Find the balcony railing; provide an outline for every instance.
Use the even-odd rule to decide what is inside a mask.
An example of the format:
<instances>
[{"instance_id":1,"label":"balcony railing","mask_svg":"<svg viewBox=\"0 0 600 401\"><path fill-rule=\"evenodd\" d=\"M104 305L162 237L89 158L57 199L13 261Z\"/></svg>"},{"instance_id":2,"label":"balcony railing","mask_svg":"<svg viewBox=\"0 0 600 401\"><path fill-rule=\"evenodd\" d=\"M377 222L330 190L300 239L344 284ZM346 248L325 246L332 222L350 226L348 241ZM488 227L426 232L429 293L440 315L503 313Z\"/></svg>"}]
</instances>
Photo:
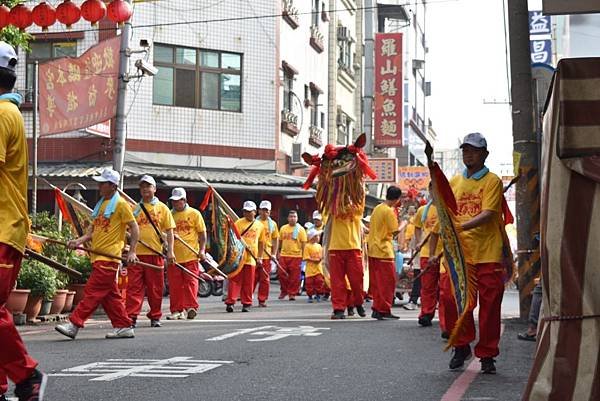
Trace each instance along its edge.
<instances>
[{"instance_id":1,"label":"balcony railing","mask_svg":"<svg viewBox=\"0 0 600 401\"><path fill-rule=\"evenodd\" d=\"M313 24L310 28L310 44L318 53L322 53L324 50L324 37L322 33L320 31L318 26Z\"/></svg>"},{"instance_id":2,"label":"balcony railing","mask_svg":"<svg viewBox=\"0 0 600 401\"><path fill-rule=\"evenodd\" d=\"M298 116L289 110L285 109L281 111L281 130L291 136L295 136L299 134L299 129L297 125L298 123Z\"/></svg>"},{"instance_id":3,"label":"balcony railing","mask_svg":"<svg viewBox=\"0 0 600 401\"><path fill-rule=\"evenodd\" d=\"M293 0L282 0L282 18L294 29L298 28L299 24L300 24L299 13L298 9L293 5Z\"/></svg>"},{"instance_id":4,"label":"balcony railing","mask_svg":"<svg viewBox=\"0 0 600 401\"><path fill-rule=\"evenodd\" d=\"M321 147L323 142L322 143L323 130L317 126L311 125L309 128L309 143L314 146L317 147Z\"/></svg>"}]
</instances>

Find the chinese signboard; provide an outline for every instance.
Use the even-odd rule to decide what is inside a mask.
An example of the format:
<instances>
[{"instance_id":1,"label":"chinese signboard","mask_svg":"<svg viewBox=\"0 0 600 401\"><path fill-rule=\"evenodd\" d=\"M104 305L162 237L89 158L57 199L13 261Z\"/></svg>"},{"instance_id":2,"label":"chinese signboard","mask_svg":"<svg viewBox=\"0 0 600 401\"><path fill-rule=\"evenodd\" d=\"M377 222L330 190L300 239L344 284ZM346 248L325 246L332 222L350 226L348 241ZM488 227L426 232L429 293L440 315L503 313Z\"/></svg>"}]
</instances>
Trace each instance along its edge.
<instances>
[{"instance_id":1,"label":"chinese signboard","mask_svg":"<svg viewBox=\"0 0 600 401\"><path fill-rule=\"evenodd\" d=\"M368 177L366 178L366 182L373 183L396 183L397 179L397 159L393 158L369 158L369 164L371 167L377 174L377 178L373 180Z\"/></svg>"},{"instance_id":2,"label":"chinese signboard","mask_svg":"<svg viewBox=\"0 0 600 401\"><path fill-rule=\"evenodd\" d=\"M402 49L402 33L387 33L385 34L376 34L375 41L375 67L374 132L374 144L378 147L401 147L403 136L403 96Z\"/></svg>"},{"instance_id":3,"label":"chinese signboard","mask_svg":"<svg viewBox=\"0 0 600 401\"><path fill-rule=\"evenodd\" d=\"M530 46L531 62L535 63L552 64L552 47L551 32L552 28L550 16L544 16L541 11L529 11L529 18Z\"/></svg>"},{"instance_id":4,"label":"chinese signboard","mask_svg":"<svg viewBox=\"0 0 600 401\"><path fill-rule=\"evenodd\" d=\"M597 0L543 0L543 10L545 14L565 14L588 13L595 13L600 12L600 2Z\"/></svg>"},{"instance_id":5,"label":"chinese signboard","mask_svg":"<svg viewBox=\"0 0 600 401\"><path fill-rule=\"evenodd\" d=\"M55 134L86 128L112 118L116 115L118 82L120 37L116 37L101 42L87 51L80 58L63 58L51 61L40 65L39 70L40 91L39 98L40 136Z\"/></svg>"},{"instance_id":6,"label":"chinese signboard","mask_svg":"<svg viewBox=\"0 0 600 401\"><path fill-rule=\"evenodd\" d=\"M404 166L399 168L399 176L398 185L403 192L413 188L419 191L426 191L430 180L429 169L423 166Z\"/></svg>"}]
</instances>

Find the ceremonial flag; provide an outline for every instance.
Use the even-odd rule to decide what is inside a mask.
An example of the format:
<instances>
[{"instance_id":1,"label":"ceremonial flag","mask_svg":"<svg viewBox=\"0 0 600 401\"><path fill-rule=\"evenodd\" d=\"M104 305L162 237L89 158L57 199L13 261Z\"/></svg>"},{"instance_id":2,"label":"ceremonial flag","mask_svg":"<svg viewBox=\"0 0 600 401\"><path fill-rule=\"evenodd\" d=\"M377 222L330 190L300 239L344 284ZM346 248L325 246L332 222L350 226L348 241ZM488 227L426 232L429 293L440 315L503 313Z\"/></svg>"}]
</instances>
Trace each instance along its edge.
<instances>
[{"instance_id":1,"label":"ceremonial flag","mask_svg":"<svg viewBox=\"0 0 600 401\"><path fill-rule=\"evenodd\" d=\"M92 214L92 210L84 204L69 195L65 192L58 188L49 184L53 187L55 195L56 202L60 210L63 215L63 219L71 224L74 234L78 237L83 236L92 224L93 220L91 214Z\"/></svg>"}]
</instances>

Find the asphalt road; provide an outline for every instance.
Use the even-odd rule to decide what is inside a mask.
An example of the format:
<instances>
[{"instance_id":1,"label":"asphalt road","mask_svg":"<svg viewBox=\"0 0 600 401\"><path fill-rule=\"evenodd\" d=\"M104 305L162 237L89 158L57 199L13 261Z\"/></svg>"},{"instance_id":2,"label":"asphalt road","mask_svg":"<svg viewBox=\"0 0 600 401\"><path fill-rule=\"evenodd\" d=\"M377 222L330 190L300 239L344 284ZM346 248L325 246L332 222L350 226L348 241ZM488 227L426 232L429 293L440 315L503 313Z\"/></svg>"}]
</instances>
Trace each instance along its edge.
<instances>
[{"instance_id":1,"label":"asphalt road","mask_svg":"<svg viewBox=\"0 0 600 401\"><path fill-rule=\"evenodd\" d=\"M447 364L451 355L444 352L438 327L422 328L415 323L418 312L394 308L403 318L399 321L376 321L369 318L355 318L342 321L330 321L330 303L308 304L303 296L295 302L271 300L268 308L253 308L250 313L225 313L219 297L202 299L199 317L192 321L165 321L162 328L150 328L147 320L140 319L135 339L105 341L104 336L111 325L100 315L72 341L54 332L52 324L21 329L31 354L39 360L41 368L51 375L47 395L47 400L280 400L460 400L519 400L527 379L535 344L516 340L516 333L526 326L512 319L505 319L497 376L466 371L457 385L456 381L464 371L449 372ZM504 307L505 316L514 316L517 293L506 293ZM479 370L478 361L471 367ZM169 302L165 299L165 311Z\"/></svg>"}]
</instances>

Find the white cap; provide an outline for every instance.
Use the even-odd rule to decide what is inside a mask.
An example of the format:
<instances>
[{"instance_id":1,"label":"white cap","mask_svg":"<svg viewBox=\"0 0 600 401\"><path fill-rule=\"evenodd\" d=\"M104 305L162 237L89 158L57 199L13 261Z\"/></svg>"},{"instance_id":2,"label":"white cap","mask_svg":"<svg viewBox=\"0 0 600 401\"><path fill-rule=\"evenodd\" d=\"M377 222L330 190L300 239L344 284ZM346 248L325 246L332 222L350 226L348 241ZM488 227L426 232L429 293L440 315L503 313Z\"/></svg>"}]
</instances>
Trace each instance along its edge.
<instances>
[{"instance_id":1,"label":"white cap","mask_svg":"<svg viewBox=\"0 0 600 401\"><path fill-rule=\"evenodd\" d=\"M172 189L172 194L170 198L172 200L177 200L186 199L186 192L184 188L179 187Z\"/></svg>"},{"instance_id":2,"label":"white cap","mask_svg":"<svg viewBox=\"0 0 600 401\"><path fill-rule=\"evenodd\" d=\"M243 210L246 211L256 211L257 209L257 208L256 204L252 201L245 201L243 204Z\"/></svg>"},{"instance_id":3,"label":"white cap","mask_svg":"<svg viewBox=\"0 0 600 401\"><path fill-rule=\"evenodd\" d=\"M318 210L315 210L312 215L313 220L318 219L318 220L322 220L322 216L319 212Z\"/></svg>"},{"instance_id":4,"label":"white cap","mask_svg":"<svg viewBox=\"0 0 600 401\"><path fill-rule=\"evenodd\" d=\"M0 67L7 69L14 72L16 68L17 60L18 62L17 55L14 48L9 44L3 41L0 41Z\"/></svg>"},{"instance_id":5,"label":"white cap","mask_svg":"<svg viewBox=\"0 0 600 401\"><path fill-rule=\"evenodd\" d=\"M271 202L267 200L264 200L260 202L259 209L266 209L270 211L272 207Z\"/></svg>"},{"instance_id":6,"label":"white cap","mask_svg":"<svg viewBox=\"0 0 600 401\"><path fill-rule=\"evenodd\" d=\"M310 230L310 229L314 228L314 224L310 222L306 222L304 225L304 226L306 230Z\"/></svg>"},{"instance_id":7,"label":"white cap","mask_svg":"<svg viewBox=\"0 0 600 401\"><path fill-rule=\"evenodd\" d=\"M152 176L148 175L143 175L145 176L142 176L139 182L140 184L144 182L152 185L156 187L156 182L154 178Z\"/></svg>"},{"instance_id":8,"label":"white cap","mask_svg":"<svg viewBox=\"0 0 600 401\"><path fill-rule=\"evenodd\" d=\"M482 148L487 149L487 142L484 136L480 133L476 132L477 133L470 133L465 136L463 142L460 146L461 149L462 147L466 145L470 145L476 148Z\"/></svg>"},{"instance_id":9,"label":"white cap","mask_svg":"<svg viewBox=\"0 0 600 401\"><path fill-rule=\"evenodd\" d=\"M96 176L92 177L95 181L100 182L109 182L118 185L120 180L120 174L116 171L111 168L105 168L102 172L100 176Z\"/></svg>"},{"instance_id":10,"label":"white cap","mask_svg":"<svg viewBox=\"0 0 600 401\"><path fill-rule=\"evenodd\" d=\"M307 232L307 236L309 240L316 236L321 234L322 232L322 231L312 228Z\"/></svg>"}]
</instances>

